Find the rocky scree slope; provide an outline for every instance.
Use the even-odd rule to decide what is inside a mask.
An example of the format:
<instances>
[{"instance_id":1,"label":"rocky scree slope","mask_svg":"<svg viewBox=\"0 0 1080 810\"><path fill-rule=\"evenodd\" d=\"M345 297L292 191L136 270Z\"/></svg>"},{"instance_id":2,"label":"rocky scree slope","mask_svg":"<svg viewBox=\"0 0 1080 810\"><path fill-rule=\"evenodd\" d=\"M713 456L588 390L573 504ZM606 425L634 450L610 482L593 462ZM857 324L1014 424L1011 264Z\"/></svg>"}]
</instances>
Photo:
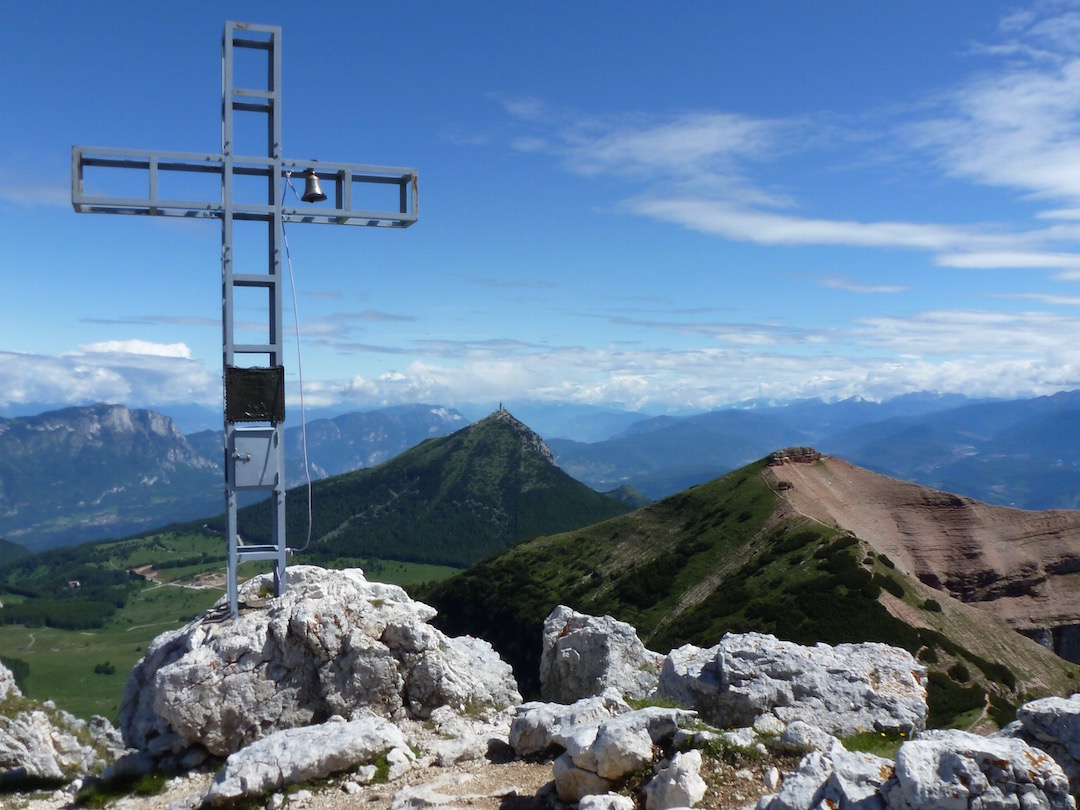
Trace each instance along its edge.
<instances>
[{"instance_id":1,"label":"rocky scree slope","mask_svg":"<svg viewBox=\"0 0 1080 810\"><path fill-rule=\"evenodd\" d=\"M835 457L821 456L806 463L778 458L765 472L766 478L797 513L857 535L875 553L887 556L897 568L937 591L989 611L1014 628L1037 639L1070 660L1080 662L1080 512L1063 510L1030 511L994 506L879 475Z\"/></svg>"}]
</instances>

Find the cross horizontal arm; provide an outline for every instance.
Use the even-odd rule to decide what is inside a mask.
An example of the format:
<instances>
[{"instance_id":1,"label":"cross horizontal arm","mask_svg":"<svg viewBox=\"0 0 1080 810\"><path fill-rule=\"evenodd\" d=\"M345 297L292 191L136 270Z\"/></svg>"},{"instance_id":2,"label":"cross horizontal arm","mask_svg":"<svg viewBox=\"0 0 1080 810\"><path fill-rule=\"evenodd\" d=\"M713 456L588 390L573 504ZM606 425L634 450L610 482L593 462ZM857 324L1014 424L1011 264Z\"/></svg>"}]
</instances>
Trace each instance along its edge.
<instances>
[{"instance_id":1,"label":"cross horizontal arm","mask_svg":"<svg viewBox=\"0 0 1080 810\"><path fill-rule=\"evenodd\" d=\"M404 228L418 220L418 174L417 169L367 165L235 156L231 159L233 176L270 178L277 171L282 178L311 169L323 183L333 187L329 205L284 205L279 200L273 203L233 200L232 214L239 219L265 220L280 210L283 221ZM212 201L165 199L159 193L159 181L165 173L215 174L224 179L225 155L85 147L75 146L72 150L72 203L76 212L171 216L195 218L222 218L225 209L222 197ZM87 193L84 187L87 168L142 173L146 183L146 195L134 196ZM371 210L354 207L354 186L358 185L397 187L397 210Z\"/></svg>"}]
</instances>

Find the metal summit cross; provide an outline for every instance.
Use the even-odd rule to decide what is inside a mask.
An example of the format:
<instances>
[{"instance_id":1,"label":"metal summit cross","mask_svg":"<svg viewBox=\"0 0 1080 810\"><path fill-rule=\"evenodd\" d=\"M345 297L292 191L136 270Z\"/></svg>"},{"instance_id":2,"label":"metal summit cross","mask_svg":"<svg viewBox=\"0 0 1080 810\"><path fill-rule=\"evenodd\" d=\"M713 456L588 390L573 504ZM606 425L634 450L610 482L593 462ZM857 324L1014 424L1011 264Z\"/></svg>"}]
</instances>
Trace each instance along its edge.
<instances>
[{"instance_id":1,"label":"metal summit cross","mask_svg":"<svg viewBox=\"0 0 1080 810\"><path fill-rule=\"evenodd\" d=\"M72 202L75 212L129 214L217 219L222 223L221 252L225 476L228 598L231 616L238 616L238 566L241 561L268 560L274 563L275 594L283 595L286 585L283 321L283 223L290 222L405 228L418 221L418 174L415 169L283 159L281 152L281 27L226 22L222 44L222 143L220 155L80 147L72 148ZM237 534L237 491L272 491L272 543L241 546ZM234 272L234 222L266 223L268 265L265 272ZM235 341L234 294L238 289L268 305L268 329L265 341L243 344ZM237 111L266 117L266 156L235 154L234 115ZM220 177L220 199L207 201L171 198L161 188L191 175ZM236 50L255 52L244 59L266 60L266 70L249 71L266 87L237 87L234 74ZM135 176L140 192L102 195L87 192L83 185L98 186L122 174L125 182ZM283 190L293 172L303 172L306 183L302 206L286 205ZM354 197L381 191L396 210L366 210L355 205ZM237 356L266 357L266 366L237 364ZM332 199L319 206L325 199L319 181L333 185ZM242 198L254 189L252 200Z\"/></svg>"}]
</instances>

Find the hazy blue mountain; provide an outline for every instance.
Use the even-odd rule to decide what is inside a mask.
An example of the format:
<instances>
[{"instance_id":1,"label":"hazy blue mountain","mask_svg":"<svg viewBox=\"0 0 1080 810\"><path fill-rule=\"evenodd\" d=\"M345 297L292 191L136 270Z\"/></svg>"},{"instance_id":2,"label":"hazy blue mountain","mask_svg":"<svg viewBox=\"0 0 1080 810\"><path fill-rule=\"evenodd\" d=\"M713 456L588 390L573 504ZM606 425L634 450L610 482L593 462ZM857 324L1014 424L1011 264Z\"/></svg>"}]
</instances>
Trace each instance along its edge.
<instances>
[{"instance_id":1,"label":"hazy blue mountain","mask_svg":"<svg viewBox=\"0 0 1080 810\"><path fill-rule=\"evenodd\" d=\"M210 462L193 448L169 418L148 410L130 410L121 405L100 404L54 411L34 416L0 420L0 536L33 549L72 544L95 538L120 536L173 521L220 510L221 500L220 474Z\"/></svg>"},{"instance_id":2,"label":"hazy blue mountain","mask_svg":"<svg viewBox=\"0 0 1080 810\"><path fill-rule=\"evenodd\" d=\"M900 417L845 430L818 443L819 449L879 472L992 503L1030 509L1073 508L1080 506L1080 445L1080 390L1024 400L975 403L929 415Z\"/></svg>"},{"instance_id":3,"label":"hazy blue mountain","mask_svg":"<svg viewBox=\"0 0 1080 810\"><path fill-rule=\"evenodd\" d=\"M654 500L704 482L786 445L810 445L884 474L996 504L1032 509L1080 508L1080 436L1074 426L1080 425L1080 390L1024 400L972 400L958 395L912 394L881 403L854 398L831 403L815 400L723 410L690 417L657 417L639 421L612 440L588 444L555 439L549 442L561 466L587 484L602 490L629 483Z\"/></svg>"},{"instance_id":4,"label":"hazy blue mountain","mask_svg":"<svg viewBox=\"0 0 1080 810\"><path fill-rule=\"evenodd\" d=\"M780 447L808 443L806 432L769 411L731 409L682 418L658 417L636 425L616 438L591 444L552 439L549 443L558 464L572 475L595 489L606 491L628 483L650 498L658 498L711 479L744 465Z\"/></svg>"},{"instance_id":5,"label":"hazy blue mountain","mask_svg":"<svg viewBox=\"0 0 1080 810\"><path fill-rule=\"evenodd\" d=\"M456 410L434 405L417 404L388 407L376 410L343 414L333 418L309 420L307 427L307 452L310 477L315 480L377 465L429 438L444 436L467 425L469 420ZM285 443L286 461L286 485L290 487L305 483L303 433L300 426L286 429ZM223 431L217 430L197 433L187 437L192 445L220 466L222 456Z\"/></svg>"},{"instance_id":6,"label":"hazy blue mountain","mask_svg":"<svg viewBox=\"0 0 1080 810\"><path fill-rule=\"evenodd\" d=\"M100 404L83 407L73 407L15 419L0 419L0 536L34 550L74 544L93 539L120 537L175 522L187 521L223 511L222 431L207 429L184 437L171 418L152 411ZM467 424L457 411L436 406L410 405L313 421L308 426L308 455L314 479L377 464L426 439L449 433ZM286 431L287 484L304 482L300 428ZM243 503L257 500L258 494L243 499Z\"/></svg>"}]
</instances>

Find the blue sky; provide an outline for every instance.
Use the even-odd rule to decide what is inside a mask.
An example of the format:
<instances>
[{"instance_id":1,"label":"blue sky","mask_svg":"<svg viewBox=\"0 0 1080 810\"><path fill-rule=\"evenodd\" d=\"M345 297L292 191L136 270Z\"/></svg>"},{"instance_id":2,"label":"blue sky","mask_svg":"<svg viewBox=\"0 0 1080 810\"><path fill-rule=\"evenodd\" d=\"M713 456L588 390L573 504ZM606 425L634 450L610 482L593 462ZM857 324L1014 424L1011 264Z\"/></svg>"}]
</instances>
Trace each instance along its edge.
<instances>
[{"instance_id":1,"label":"blue sky","mask_svg":"<svg viewBox=\"0 0 1080 810\"><path fill-rule=\"evenodd\" d=\"M420 222L405 231L294 224L288 232L296 277L306 404L358 410L406 401L483 407L528 399L613 406L653 412L708 409L755 399L886 397L923 390L1009 398L1080 388L1080 5L1072 3L932 2L257 3L205 2L2 4L0 220L3 326L0 332L0 407L105 401L158 408L220 401L221 358L219 229L215 222L76 214L69 203L71 145L220 152L220 38L227 19L283 26L285 157L404 166L420 170ZM286 358L291 402L296 404L295 340Z\"/></svg>"}]
</instances>

